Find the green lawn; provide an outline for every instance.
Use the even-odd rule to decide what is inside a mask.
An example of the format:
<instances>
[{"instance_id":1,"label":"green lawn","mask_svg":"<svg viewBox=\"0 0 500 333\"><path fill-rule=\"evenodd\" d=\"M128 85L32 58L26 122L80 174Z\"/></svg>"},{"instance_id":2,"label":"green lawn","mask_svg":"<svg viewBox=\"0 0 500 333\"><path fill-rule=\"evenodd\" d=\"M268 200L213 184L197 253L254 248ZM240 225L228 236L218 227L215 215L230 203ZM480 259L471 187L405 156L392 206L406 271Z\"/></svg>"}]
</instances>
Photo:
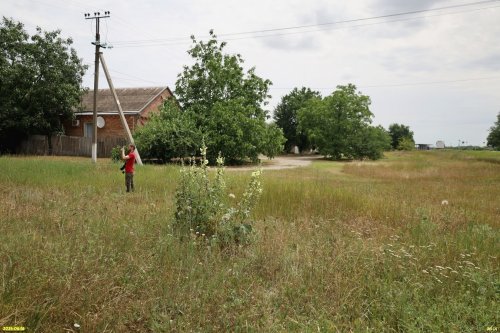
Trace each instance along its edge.
<instances>
[{"instance_id":1,"label":"green lawn","mask_svg":"<svg viewBox=\"0 0 500 333\"><path fill-rule=\"evenodd\" d=\"M375 162L334 162L320 160L305 168L263 171L264 192L253 215L256 237L251 245L222 250L192 241L181 241L174 236L170 226L174 212L174 195L180 173L177 166L137 166L135 193L126 194L120 166L104 159L94 166L88 158L0 157L0 326L25 326L29 332L405 332L485 332L499 327L500 152L430 151L386 154L386 158ZM228 192L240 195L249 179L250 171L227 173Z\"/></svg>"}]
</instances>

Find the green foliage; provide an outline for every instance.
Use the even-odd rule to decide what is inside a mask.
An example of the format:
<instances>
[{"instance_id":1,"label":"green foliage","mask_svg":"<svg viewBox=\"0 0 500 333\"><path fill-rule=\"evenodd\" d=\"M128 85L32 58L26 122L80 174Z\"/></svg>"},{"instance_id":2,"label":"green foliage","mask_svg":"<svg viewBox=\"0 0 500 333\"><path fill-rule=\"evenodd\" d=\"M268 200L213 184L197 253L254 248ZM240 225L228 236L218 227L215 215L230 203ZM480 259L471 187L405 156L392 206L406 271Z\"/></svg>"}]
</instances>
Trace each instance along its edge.
<instances>
[{"instance_id":1,"label":"green foliage","mask_svg":"<svg viewBox=\"0 0 500 333\"><path fill-rule=\"evenodd\" d=\"M215 34L211 30L209 42L197 41L194 36L190 37L195 45L188 52L196 62L190 67L184 66L183 72L179 74L176 84L176 96L183 109L194 109L201 117L209 117L214 104L221 101L242 98L244 106L251 105L255 107L255 116L265 116L266 112L259 107L268 97L268 89L271 82L258 77L255 73L255 68L251 68L247 73L243 72L241 55L229 55L223 53L226 42L219 43Z\"/></svg>"},{"instance_id":2,"label":"green foliage","mask_svg":"<svg viewBox=\"0 0 500 333\"><path fill-rule=\"evenodd\" d=\"M357 158L366 158L370 159L375 160L379 159L383 157L383 152L390 149L390 137L386 130L381 126L374 127L372 126L368 126L362 129L362 135L358 136L359 142L353 146L354 154Z\"/></svg>"},{"instance_id":3,"label":"green foliage","mask_svg":"<svg viewBox=\"0 0 500 333\"><path fill-rule=\"evenodd\" d=\"M207 121L207 130L208 142L213 149L213 152L209 153L208 157L212 162L216 157L217 152L223 153L226 158L228 163L232 164L243 160L247 157L253 161L257 161L259 152L262 152L261 143L261 139L266 133L266 128L264 118L259 121L255 121L254 115L260 112L253 106L246 106L242 98L233 99L215 103L211 111L211 116Z\"/></svg>"},{"instance_id":4,"label":"green foliage","mask_svg":"<svg viewBox=\"0 0 500 333\"><path fill-rule=\"evenodd\" d=\"M415 143L412 138L408 137L401 137L399 140L397 147L398 150L401 150L410 151L415 149Z\"/></svg>"},{"instance_id":5,"label":"green foliage","mask_svg":"<svg viewBox=\"0 0 500 333\"><path fill-rule=\"evenodd\" d=\"M310 99L320 97L320 93L316 91L313 91L309 88L302 87L301 89L295 88L288 94L282 97L281 101L274 110L274 116L277 126L282 127L285 138L286 138L285 149L288 153L296 144L301 152L310 147L306 134L298 130L298 123L297 114L300 109L303 108Z\"/></svg>"},{"instance_id":6,"label":"green foliage","mask_svg":"<svg viewBox=\"0 0 500 333\"><path fill-rule=\"evenodd\" d=\"M389 133L391 137L391 143L392 149L405 150L410 150L414 148L414 139L413 137L414 133L410 130L409 126L401 124L394 123L389 126ZM403 141L403 145L400 149L400 145L403 139L407 139ZM412 143L410 149L406 149L410 147L410 140Z\"/></svg>"},{"instance_id":7,"label":"green foliage","mask_svg":"<svg viewBox=\"0 0 500 333\"><path fill-rule=\"evenodd\" d=\"M283 152L284 146L283 146L286 140L283 134L283 130L275 123L266 124L267 129L263 138L261 142L263 149L262 153L269 158L273 158L282 152Z\"/></svg>"},{"instance_id":8,"label":"green foliage","mask_svg":"<svg viewBox=\"0 0 500 333\"><path fill-rule=\"evenodd\" d=\"M78 57L75 50L70 47L73 40L60 38L60 30L49 32L45 32L38 28L36 34L30 37L24 30L23 24L3 17L0 27L0 76L2 80L0 87L0 150L13 150L21 137L30 134L42 134L50 137L52 133L62 131L62 121L73 118L73 110L78 107L83 90L81 86L82 80L86 67Z\"/></svg>"},{"instance_id":9,"label":"green foliage","mask_svg":"<svg viewBox=\"0 0 500 333\"><path fill-rule=\"evenodd\" d=\"M121 155L121 151L122 147L121 146L117 146L113 148L112 147L111 154L111 160L116 163L122 161Z\"/></svg>"},{"instance_id":10,"label":"green foliage","mask_svg":"<svg viewBox=\"0 0 500 333\"><path fill-rule=\"evenodd\" d=\"M488 134L487 141L487 145L492 147L496 150L500 150L500 111L497 116L497 120L494 125L490 129L489 136Z\"/></svg>"},{"instance_id":11,"label":"green foliage","mask_svg":"<svg viewBox=\"0 0 500 333\"><path fill-rule=\"evenodd\" d=\"M208 156L209 161L214 162L219 152L223 154L229 164L240 162L248 158L254 161L258 160L258 154L266 152L274 152L281 149L282 139L274 129L266 125L267 112L262 108L262 104L267 104L268 92L270 81L261 78L255 74L255 67L244 73L242 65L243 61L240 55L233 55L223 54L225 43L219 43L215 34L211 30L209 42L198 41L192 36L194 45L188 52L193 58L195 62L191 67L185 66L183 72L178 75L175 93L182 111L175 113L173 119L180 116L182 124L189 124L190 131L186 130L183 136L188 142L178 142L184 145L186 151L191 151L193 142L200 143L199 133L203 134L206 144L212 148ZM154 138L148 141L162 141Z\"/></svg>"},{"instance_id":12,"label":"green foliage","mask_svg":"<svg viewBox=\"0 0 500 333\"><path fill-rule=\"evenodd\" d=\"M166 162L173 158L189 156L195 155L197 147L202 140L202 135L196 126L195 121L196 117L189 111L180 110L177 104L172 100L167 100L160 109L160 113L152 116L145 126L139 128L134 134L136 143L141 150L141 156L146 159L157 159Z\"/></svg>"},{"instance_id":13,"label":"green foliage","mask_svg":"<svg viewBox=\"0 0 500 333\"><path fill-rule=\"evenodd\" d=\"M376 159L381 157L387 141L386 132L379 128L370 127L371 119L373 115L369 109L370 98L356 91L356 85L350 84L346 86L339 86L331 95L324 98L316 97L309 99L304 108L300 109L298 113L299 129L306 133L312 144L316 145L321 153L334 159L349 158L367 158Z\"/></svg>"},{"instance_id":14,"label":"green foliage","mask_svg":"<svg viewBox=\"0 0 500 333\"><path fill-rule=\"evenodd\" d=\"M200 150L202 156L199 167L196 163L195 159L191 159L189 165L182 167L180 182L176 191L176 207L174 227L182 236L198 237L211 243L223 246L248 242L253 227L249 221L250 215L262 192L260 178L262 171L258 170L252 173L252 178L240 201L234 205L227 203L231 199L235 201L235 194L226 194L226 184L224 173L224 160L220 155L217 159L217 170L214 180L210 177L207 157L207 149L204 145Z\"/></svg>"}]
</instances>

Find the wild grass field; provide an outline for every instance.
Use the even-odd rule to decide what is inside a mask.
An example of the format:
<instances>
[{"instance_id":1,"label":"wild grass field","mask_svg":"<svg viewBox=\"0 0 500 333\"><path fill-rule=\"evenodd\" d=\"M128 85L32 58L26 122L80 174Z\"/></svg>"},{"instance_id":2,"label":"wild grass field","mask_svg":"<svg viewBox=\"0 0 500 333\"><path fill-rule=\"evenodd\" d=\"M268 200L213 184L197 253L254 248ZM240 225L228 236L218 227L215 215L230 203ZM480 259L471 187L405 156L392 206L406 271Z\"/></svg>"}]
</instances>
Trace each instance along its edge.
<instances>
[{"instance_id":1,"label":"wild grass field","mask_svg":"<svg viewBox=\"0 0 500 333\"><path fill-rule=\"evenodd\" d=\"M335 162L320 160L305 168L263 171L264 192L253 214L255 238L249 245L222 250L197 241L181 241L172 233L171 224L175 208L174 195L180 172L177 166L137 166L135 193L126 194L119 165L104 159L92 166L90 159L47 157L0 157L0 326L25 326L28 332L486 332L500 329L498 300L500 295L499 257L500 195L500 152L429 151L431 152L386 153L386 158L375 162ZM240 196L249 178L249 171L227 172L228 191Z\"/></svg>"}]
</instances>

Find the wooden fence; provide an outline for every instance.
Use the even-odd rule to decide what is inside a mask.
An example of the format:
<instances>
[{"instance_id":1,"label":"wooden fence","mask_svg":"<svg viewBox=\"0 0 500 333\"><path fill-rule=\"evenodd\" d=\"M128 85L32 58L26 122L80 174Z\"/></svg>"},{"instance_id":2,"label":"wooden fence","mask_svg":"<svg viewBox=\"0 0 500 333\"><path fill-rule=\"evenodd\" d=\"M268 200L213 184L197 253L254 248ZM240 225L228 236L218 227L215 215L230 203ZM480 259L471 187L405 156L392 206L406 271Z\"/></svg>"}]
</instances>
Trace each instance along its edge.
<instances>
[{"instance_id":1,"label":"wooden fence","mask_svg":"<svg viewBox=\"0 0 500 333\"><path fill-rule=\"evenodd\" d=\"M64 136L54 135L51 140L52 142L52 155L63 156L86 156L90 157L92 153L92 138ZM22 142L18 150L18 154L35 155L49 155L49 148L47 136L38 135L34 135ZM112 148L119 146L127 145L127 140L122 138L104 138L97 141L97 157L102 158L110 157Z\"/></svg>"}]
</instances>

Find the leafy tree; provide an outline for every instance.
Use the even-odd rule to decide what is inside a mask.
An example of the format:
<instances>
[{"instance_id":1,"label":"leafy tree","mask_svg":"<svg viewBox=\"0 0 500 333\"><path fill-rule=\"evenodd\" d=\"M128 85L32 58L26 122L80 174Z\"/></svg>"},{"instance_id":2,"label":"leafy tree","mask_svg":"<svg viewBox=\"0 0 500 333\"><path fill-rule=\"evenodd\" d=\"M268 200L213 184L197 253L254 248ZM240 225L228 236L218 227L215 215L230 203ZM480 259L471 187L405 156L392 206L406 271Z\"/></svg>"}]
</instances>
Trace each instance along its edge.
<instances>
[{"instance_id":1,"label":"leafy tree","mask_svg":"<svg viewBox=\"0 0 500 333\"><path fill-rule=\"evenodd\" d=\"M75 50L71 46L73 40L60 38L60 31L46 32L38 27L36 34L30 37L24 30L22 23L16 22L4 17L0 26L0 76L1 80L0 91L0 150L13 150L23 136L31 134L42 134L48 136L50 149L50 138L53 132L62 131L62 121L73 118L73 110L78 107L83 90L81 86L83 77L86 67L78 57Z\"/></svg>"},{"instance_id":2,"label":"leafy tree","mask_svg":"<svg viewBox=\"0 0 500 333\"><path fill-rule=\"evenodd\" d=\"M416 149L415 148L415 143L411 138L407 137L403 137L401 138L400 139L397 148L399 150L404 150L408 151Z\"/></svg>"},{"instance_id":3,"label":"leafy tree","mask_svg":"<svg viewBox=\"0 0 500 333\"><path fill-rule=\"evenodd\" d=\"M257 160L260 153L279 151L284 141L283 136L272 127L266 124L267 112L261 106L267 104L268 92L271 81L262 79L254 73L256 68L252 68L245 73L242 66L243 60L239 54L231 55L223 53L226 43L219 43L215 34L210 30L210 38L207 42L197 41L192 35L193 47L187 52L194 58L194 64L190 66L184 66L183 72L178 75L175 93L181 109L179 114L186 114L191 120L197 130L203 134L208 149L208 159L213 163L220 151L228 163L236 163L247 158Z\"/></svg>"},{"instance_id":4,"label":"leafy tree","mask_svg":"<svg viewBox=\"0 0 500 333\"><path fill-rule=\"evenodd\" d=\"M145 126L138 128L134 134L136 143L141 149L141 154L143 158L149 159L155 158L165 162L175 157L195 155L200 143L202 140L202 134L197 128L194 119L196 118L189 112L182 112L173 99L168 99L162 106L159 114L154 114Z\"/></svg>"},{"instance_id":5,"label":"leafy tree","mask_svg":"<svg viewBox=\"0 0 500 333\"><path fill-rule=\"evenodd\" d=\"M391 137L391 143L392 149L407 150L411 145L411 149L415 148L414 147L414 139L413 137L414 133L410 130L409 126L404 126L406 125L394 123L389 126L389 133ZM402 141L403 138L409 139L405 141ZM408 140L412 142L412 144L409 144ZM401 142L404 144L400 147Z\"/></svg>"},{"instance_id":6,"label":"leafy tree","mask_svg":"<svg viewBox=\"0 0 500 333\"><path fill-rule=\"evenodd\" d=\"M490 132L487 138L487 145L492 147L496 150L500 150L500 111L497 116L497 120L494 125L490 128Z\"/></svg>"},{"instance_id":7,"label":"leafy tree","mask_svg":"<svg viewBox=\"0 0 500 333\"><path fill-rule=\"evenodd\" d=\"M266 124L267 127L264 138L262 140L263 154L269 158L273 158L279 154L283 151L283 145L285 141L283 134L283 130L274 123Z\"/></svg>"},{"instance_id":8,"label":"leafy tree","mask_svg":"<svg viewBox=\"0 0 500 333\"><path fill-rule=\"evenodd\" d=\"M349 158L380 158L387 139L386 133L379 128L372 128L370 124L373 113L369 110L370 98L356 91L356 85L350 84L346 86L339 86L331 95L324 98L315 97L309 100L304 108L300 109L298 113L299 129L305 131L312 143L316 145L321 153L334 159Z\"/></svg>"},{"instance_id":9,"label":"leafy tree","mask_svg":"<svg viewBox=\"0 0 500 333\"><path fill-rule=\"evenodd\" d=\"M297 114L300 109L303 108L310 99L316 97L316 98L320 97L320 93L316 91L313 91L309 88L302 87L301 89L295 88L288 94L282 97L281 101L275 109L274 116L277 126L282 127L284 135L286 139L285 150L289 152L293 146L297 145L301 152L309 147L309 143L306 135L298 130L298 123Z\"/></svg>"},{"instance_id":10,"label":"leafy tree","mask_svg":"<svg viewBox=\"0 0 500 333\"><path fill-rule=\"evenodd\" d=\"M211 110L212 114L207 123L205 134L208 133L208 141L214 152L209 151L208 155L212 161L216 158L215 151L222 153L229 163L237 163L248 157L254 161L257 161L259 153L263 153L266 149L264 140L267 136L268 127L266 125L264 117L259 120L253 117L255 114L260 112L253 106L246 106L244 101L240 98L217 102ZM280 143L279 148L283 148Z\"/></svg>"},{"instance_id":11,"label":"leafy tree","mask_svg":"<svg viewBox=\"0 0 500 333\"><path fill-rule=\"evenodd\" d=\"M383 152L391 149L391 139L387 131L381 126L374 127L372 126L367 126L363 128L363 129L356 145L352 145L355 152L353 156L357 158L368 158L374 160L379 159L383 157Z\"/></svg>"}]
</instances>

